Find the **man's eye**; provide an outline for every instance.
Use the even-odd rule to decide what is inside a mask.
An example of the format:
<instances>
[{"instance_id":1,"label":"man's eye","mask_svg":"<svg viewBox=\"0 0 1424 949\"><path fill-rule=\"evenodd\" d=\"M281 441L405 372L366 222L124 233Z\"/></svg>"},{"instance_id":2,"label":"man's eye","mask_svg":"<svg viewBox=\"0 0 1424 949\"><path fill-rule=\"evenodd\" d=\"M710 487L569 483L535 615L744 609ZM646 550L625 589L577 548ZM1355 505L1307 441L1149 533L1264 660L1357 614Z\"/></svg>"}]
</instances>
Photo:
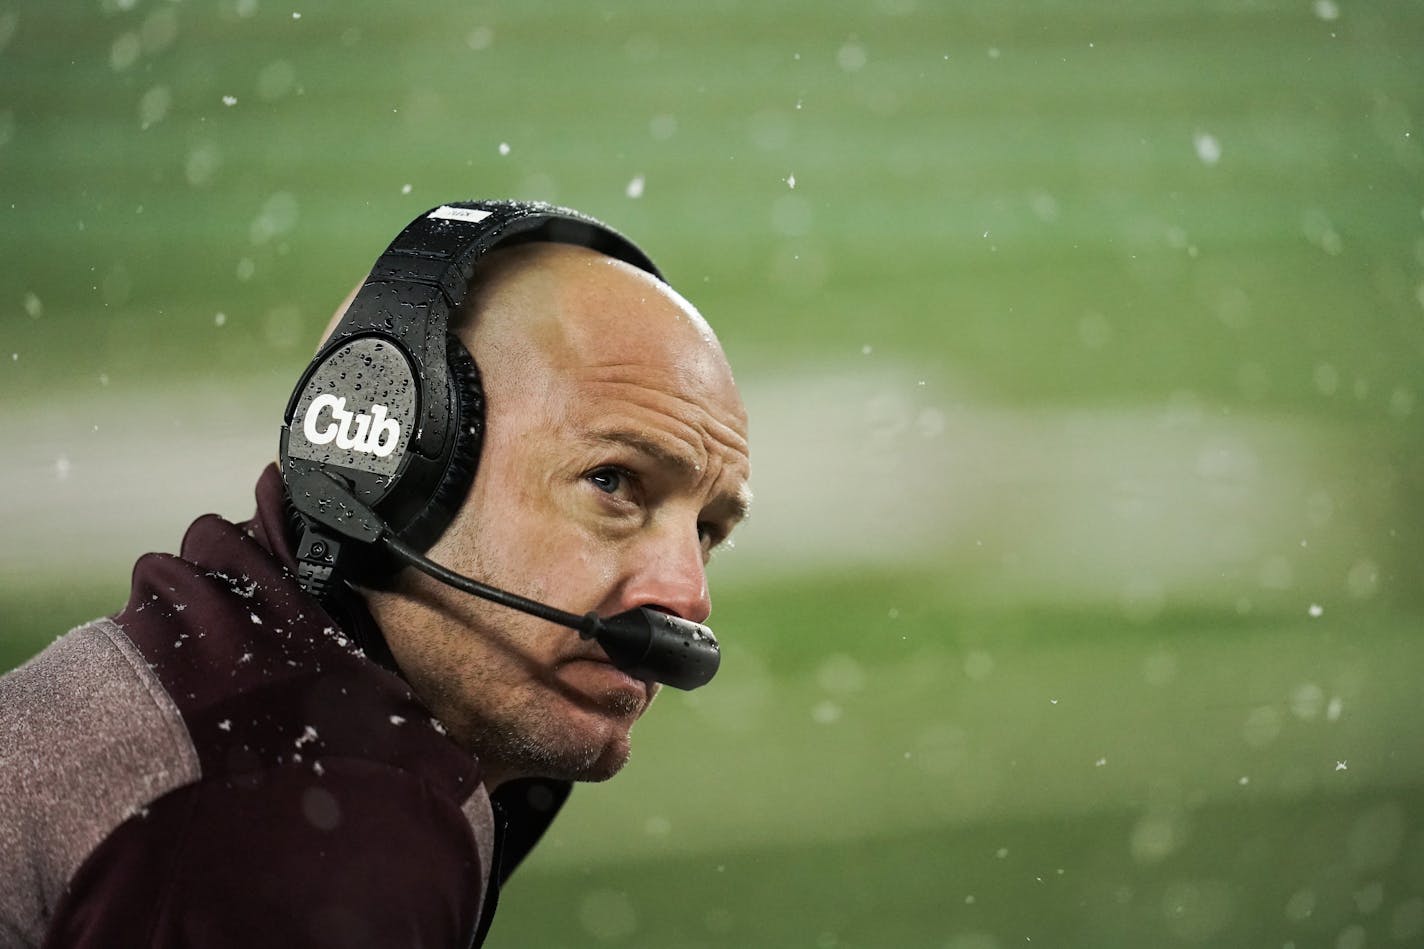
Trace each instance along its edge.
<instances>
[{"instance_id":1,"label":"man's eye","mask_svg":"<svg viewBox=\"0 0 1424 949\"><path fill-rule=\"evenodd\" d=\"M590 472L586 477L595 487L607 494L618 494L625 486L628 479L627 473L615 467L601 467Z\"/></svg>"}]
</instances>

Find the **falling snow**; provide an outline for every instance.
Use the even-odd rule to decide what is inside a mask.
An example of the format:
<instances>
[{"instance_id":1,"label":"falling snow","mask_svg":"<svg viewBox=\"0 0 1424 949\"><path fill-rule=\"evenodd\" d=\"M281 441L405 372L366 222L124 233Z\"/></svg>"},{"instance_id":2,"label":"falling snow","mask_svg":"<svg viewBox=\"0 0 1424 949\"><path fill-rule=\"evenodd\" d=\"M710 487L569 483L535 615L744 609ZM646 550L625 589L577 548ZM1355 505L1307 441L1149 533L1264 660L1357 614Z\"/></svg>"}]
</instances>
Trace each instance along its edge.
<instances>
[{"instance_id":1,"label":"falling snow","mask_svg":"<svg viewBox=\"0 0 1424 949\"><path fill-rule=\"evenodd\" d=\"M1251 788L1254 793L1275 795L1283 787L1289 791L1292 780L1304 787L1322 781L1324 768L1334 761L1334 772L1349 770L1347 760L1335 760L1329 746L1321 753L1312 748L1313 763L1299 764L1299 758L1291 758L1290 769L1276 774L1268 768L1272 761L1283 760L1297 747L1289 744L1303 735L1327 736L1343 744L1354 732L1351 729L1366 727L1378 703L1365 687L1370 682L1361 675L1359 684L1348 677L1334 677L1313 665L1309 674L1315 675L1329 689L1341 689L1345 699L1314 684L1300 681L1300 668L1283 663L1278 678L1265 678L1252 686L1259 687L1259 694L1229 696L1223 700L1224 708L1212 707L1213 716L1219 712L1226 731L1240 731L1239 739L1253 751L1248 763L1245 757L1233 761L1228 755L1215 762L1212 768L1195 772L1183 768L1182 783L1185 787L1194 781L1196 788L1210 787L1210 793L1219 794L1223 787L1228 791L1233 782L1241 788ZM218 145L203 141L204 137L216 137L214 126L222 124L213 121L210 90L204 98L206 107L201 102L184 107L181 84L175 76L161 77L164 61L152 57L158 46L153 38L156 28L147 26L137 30L138 21L113 18L113 33L104 38L94 48L101 72L109 76L109 81L119 80L129 92L119 116L130 133L152 127L154 135L192 135L192 142L176 151L177 184L194 188L199 197L205 196L197 189L232 185L223 178L224 170L230 175L233 163L241 158L239 148L228 155L220 154ZM1281 559L1282 570L1262 571L1262 582L1258 583L1254 563L1241 571L1251 588L1238 596L1239 591L1232 590L1222 609L1230 609L1233 599L1241 616L1251 611L1252 601L1256 610L1274 621L1278 615L1295 616L1296 628L1305 627L1312 631L1311 635L1323 636L1320 630L1356 619L1349 608L1354 602L1378 595L1382 602L1387 594L1389 578L1394 575L1395 566L1387 551L1378 553L1379 561L1359 560L1356 553L1341 563L1339 570L1334 575L1346 578L1345 585L1337 592L1309 570L1310 556L1319 559L1329 541L1325 529L1328 525L1330 530L1350 530L1339 526L1351 509L1351 495L1342 490L1335 502L1310 507L1312 519L1320 509L1320 523L1313 523L1312 543L1307 555L1297 553L1291 536L1290 550L1286 552L1289 559ZM876 721L870 700L885 681L884 670L869 662L864 670L841 661L822 669L817 683L835 696L829 699L821 694L796 694L793 708L797 717L794 726L803 729L815 727L818 734L839 731L849 733L852 739L860 732L875 735ZM1416 389L1396 384L1398 380L1383 376L1362 378L1363 370L1353 364L1347 347L1331 357L1334 362L1315 365L1312 373L1312 361L1300 361L1301 379L1280 378L1287 374L1283 370L1271 378L1272 396L1287 392L1292 384L1301 384L1317 395L1333 400L1330 405L1335 409L1352 407L1344 404L1353 391L1360 408L1377 409L1399 419L1419 413ZM888 86L895 77L891 70L900 66L895 60L896 48L878 36L867 34L868 43L844 32L807 49L807 67L842 74L836 77L852 89L858 90L866 102L872 101L876 82ZM972 702L991 703L995 694L1010 694L1019 714L1033 718L1034 712L1022 708L1022 696L1039 695L1035 701L1044 701L1056 707L1060 699L1042 696L1042 692L1057 686L1045 682L1058 677L1048 675L1025 680L1023 655L1003 646L994 656L981 650L971 650L962 658L962 674L968 680L957 684L964 694L974 696L963 708L956 702L955 711L979 707ZM760 176L759 194L772 193L772 202L782 201L786 210L778 219L807 220L797 227L780 228L783 236L801 238L788 244L787 258L800 262L793 270L798 274L815 268L815 243L829 228L818 218L812 223L808 211L798 216L792 212L804 205L809 207L807 200L832 179L821 167L813 177L813 193L798 191L798 179L794 173L779 179L786 190L777 188L776 164L791 163L788 155L779 162L773 160L763 162ZM1084 737L1077 747L1067 749L1071 757L1065 756L1064 760L1071 761L1078 780L1111 789L1114 781L1125 784L1136 779L1132 775L1149 771L1151 757L1136 753L1141 750L1131 743L1117 740L1122 736L1106 729ZM1071 342L1081 351L1099 352L1102 349L1115 358L1131 359L1134 336L1131 314L1111 309L1111 301L1084 301L1078 312L1065 315ZM1137 678L1153 686L1165 687L1180 679L1183 688L1177 693L1163 693L1172 703L1167 707L1177 711L1192 695L1200 680L1192 677L1207 667L1194 661L1194 653L1185 646L1181 650L1180 673L1175 655L1149 655L1145 649L1140 655L1148 656L1138 676L1136 664L1125 666L1128 688L1138 688ZM1177 161L1190 169L1193 155L1206 168L1214 168L1222 163L1223 143L1216 134L1227 134L1226 144L1232 144L1234 162L1247 162L1254 166L1269 157L1250 154L1251 142L1235 134L1232 128L1216 128L1216 133L1194 131L1190 124L1176 133L1175 140L1167 140L1169 150L1176 150ZM1240 289L1224 286L1233 268L1225 267L1214 274L1205 270L1199 280L1203 285L1198 289L1208 316L1215 316L1228 330L1239 330L1251 323L1251 307ZM252 258L244 257L237 266L238 281L252 280L255 274L261 279L277 271L272 260L280 241L277 238L295 223L294 203L287 209L292 211L290 219L284 218L282 202L265 212L253 233L261 237L257 243L268 242L261 250L252 250ZM1341 254L1341 233L1352 236L1360 229L1358 221L1342 209L1336 210L1332 204L1332 213L1337 214L1342 225L1338 231L1324 211L1306 210L1300 229L1311 246L1328 255ZM989 71L991 68L1001 73L1026 58L1002 53L997 46L987 48L987 60L983 39L1011 41L1008 54L1017 53L1013 38L1004 35L982 37L980 41L955 52L956 66ZM1026 185L1022 198L1014 198L1032 217L1030 223L1041 225L1040 230L1047 231L1061 218L1059 200L1063 202L1062 220L1064 225L1072 222L1073 193L1067 190L1056 199L1046 194L1037 195ZM1281 903L1274 908L1278 916L1283 911L1287 922L1302 923L1316 913L1316 907L1320 907L1320 917L1327 915L1324 910L1334 912L1343 895L1321 888L1318 894L1310 889L1298 892L1287 904L1283 896L1289 895L1290 889L1283 890ZM1168 856L1182 845L1182 822L1172 815L1151 818L1142 843L1134 842L1135 849L1156 859ZM76 459L83 465L77 468L68 456L55 454L59 448L51 448L36 458L34 467L45 478L83 482L94 476L89 454L75 447ZM252 109L272 102L296 87L290 67L271 72L271 78L250 87L234 82L234 92L242 91L244 96L255 94L259 97L255 104L249 101L243 114L234 113L234 119L226 123L230 134L235 120L253 115ZM1355 891L1355 902L1361 914L1380 913L1368 922L1373 936L1375 929L1382 933L1400 897L1391 891L1381 890L1381 883L1371 884L1372 891L1368 887ZM1312 17L1327 24L1342 19L1342 9L1338 0L1309 0L1295 12L1308 34L1323 36L1335 26L1314 26L1307 21ZM623 917L632 918L633 904L624 896L609 897L617 913L600 916L592 934L597 939L633 938L626 930L632 923L623 923ZM1411 272L1401 268L1399 274L1387 273L1385 281L1399 299L1424 307L1424 283L1421 283L1417 265ZM624 194L628 199L639 200L646 193L646 175L637 169L625 166L604 178L605 185L616 199L618 179L625 180ZM225 331L218 339L233 341L231 334L264 333L264 314L240 301L230 301L236 307L233 331ZM934 410L934 434L973 434L974 427L965 423L947 403ZM663 114L653 116L646 124L646 136L653 140L640 147L671 141L678 134L678 116ZM1184 257L1190 248L1194 248L1184 227L1169 227L1171 220L1149 220L1151 235L1160 240L1161 233L1167 231L1167 245L1182 251ZM1364 943L1362 924L1348 926L1343 932L1339 932L1345 922L1332 923L1328 941L1346 949ZM784 106L797 92L790 82L771 92L778 96L776 109L787 127L799 120L804 101L795 97L793 117L784 116ZM9 302L12 308L22 302L22 311L29 319L38 320L45 316L45 305L35 293L13 293ZM1323 603L1310 601L1310 590L1325 599L1332 599L1332 624L1298 624L1299 599L1306 599L1308 618L1323 618ZM1395 913L1396 921L1406 909L1409 936L1424 928L1424 902L1417 898L1406 902ZM888 337L882 338L879 356L862 361L856 367L858 370L878 369L884 363L890 363L902 348ZM192 310L187 319L191 319L189 326L205 332L206 320L211 317L213 327L224 328L229 316L224 312L213 313L209 307ZM103 5L107 13L138 10L137 17L142 18L154 4L143 4L142 0L109 0ZM493 30L481 25L463 39L470 50L486 50L493 44ZM220 6L246 20L257 15L260 0L229 0ZM979 229L987 242L991 232L985 227L992 222L1003 239L1012 229L1002 218L973 220L966 236ZM1100 750L1103 745L1120 749L1112 755L1114 772L1101 771L1095 780L1081 771L1081 763L1088 761L1097 769L1106 769L1110 758L1100 751L1100 756L1091 756L1094 745ZM1272 473L1264 455L1248 474L1225 485L1231 487L1244 481L1269 481ZM660 839L669 835L672 823L662 816L648 818L643 826L646 835ZM1125 507L1130 504L1146 505L1151 500L1151 491L1137 491L1132 485L1114 486L1126 499L1121 499ZM994 549L992 542L980 558L985 564L995 565L988 558L1002 556L1010 572L1026 570L1022 560L1010 560L1006 552ZM698 133L705 127L702 118L690 104L687 113L681 118L686 129L683 136ZM933 760L935 748L924 744L915 744L913 769L925 769L928 772L925 762ZM951 939L947 944L957 948L987 946L998 941L974 936ZM892 7L908 9L923 4L919 0L872 0L872 6L885 10ZM1266 294L1252 290L1256 313L1269 314L1273 304ZM0 146L6 146L13 126L8 113L0 112ZM295 748L319 741L315 727L306 726L299 737L295 737ZM534 174L517 185L529 191L543 191L534 183L553 181L552 177ZM314 807L320 821L334 820L335 812L323 797ZM1195 884L1183 884L1170 892L1204 897L1208 890ZM6 28L6 13L0 8L0 47L4 47L9 38L6 29L13 33L13 16ZM1221 175L1235 167L1230 162L1219 172L1210 172L1203 169L1196 174L1202 179L1212 179L1220 184ZM254 597L256 583L244 587L229 580L233 593L243 597ZM957 779L972 789L976 787L973 767L965 767ZM1350 7L1347 13L1371 12L1358 26L1367 26L1381 15L1360 7ZM100 262L98 271L92 279L97 289L106 285L104 270L110 262ZM963 763L980 767L991 761L998 751L985 753L983 759L970 757ZM1001 772L983 780L983 786L1008 782L1009 771ZM1351 781L1368 780L1377 768L1372 758L1365 772L1358 771ZM939 664L952 674L960 662L958 652ZM845 933L824 932L818 942L829 947ZM60 295L50 300L51 314L65 310L67 303ZM1009 855L1009 847L1002 847L996 853L986 847L980 852L981 861L986 851L1003 861ZM1162 599L1161 590L1174 590L1170 583L1164 583L1146 599L1156 603ZM1140 887L1131 895L1138 909L1143 908L1146 887ZM132 373L124 374L119 368L110 368L124 384L119 389L132 385ZM136 267L132 303L109 304L130 306L141 301ZM899 480L907 480L908 463L888 471ZM343 647L350 645L346 638L330 627L325 632ZM42 351L26 346L26 364L43 357ZM1198 428L1209 423L1209 414L1199 410L1193 417ZM655 178L655 197L670 185L666 178ZM223 107L236 107L237 95L220 95ZM498 142L498 156L511 156L512 148L508 142ZM487 161L487 143L479 145L474 161ZM1419 265L1424 265L1424 238L1421 238L1415 256ZM1202 839L1206 838L1206 820L1190 829ZM403 715L389 715L388 720L394 727L408 723ZM1070 704L1064 714L1072 720L1076 709L1084 704L1081 700ZM225 719L216 724L224 732L232 732L233 720ZM982 529L982 523L965 523L966 539L973 537L968 531ZM1338 722L1344 717L1345 723L1334 728L1310 727L1323 722ZM221 261L224 269L244 250L237 250ZM398 186L401 196L413 194L413 183ZM1173 907L1193 906L1192 899L1171 900ZM707 704L701 710L711 710L718 699L709 691ZM869 343L859 348L863 356L870 356L875 350ZM974 905L976 896L960 893L964 904ZM1026 855L1030 851L1011 839L1017 854ZM1109 315L1088 309L1090 302L1097 302ZM237 663L252 663L253 653L243 653ZM251 624L263 625L263 620L255 612L250 613ZM841 350L853 360L853 340ZM910 626L912 619L903 620L893 631L898 634L901 628ZM303 13L290 10L291 21L303 20ZM1219 297L1235 293L1229 308ZM1210 937L1190 940L1204 945L1214 944ZM68 490L77 491L88 485L82 483L69 484ZM927 157L923 177L927 178L933 168ZM262 15L275 14L280 19L280 10L261 9ZM205 108L208 126L204 129L197 120L204 118L202 114ZM1367 90L1382 100L1386 90ZM1403 924L1395 922L1396 942L1405 941L1397 935ZM1244 284L1249 275L1243 269L1237 282ZM11 352L11 363L21 361L19 352ZM313 772L323 774L319 761L312 764ZM972 734L973 722L966 722L964 734ZM937 791L926 799L933 802L944 794ZM920 166L906 159L907 169L913 170ZM99 385L108 385L108 376L100 375ZM1252 792L1229 792L1248 799ZM993 678L993 688L977 684ZM92 371L83 380L86 385L92 385ZM1070 696L1086 694L1085 690L1070 690ZM1243 901L1235 907L1239 913L1249 904ZM939 60L939 52L931 50L930 60ZM911 434L919 430L909 422L905 423ZM1397 127L1388 128L1390 136L1402 131ZM1242 473L1234 468L1226 473L1234 477ZM1074 53L1081 56L1081 42L1075 45ZM799 52L790 57L794 62L803 59ZM1421 215L1412 214L1417 230ZM725 925L731 926L732 913L727 913ZM1100 55L1091 58L1097 63L1108 58ZM432 720L432 727L444 732L439 723ZM1209 394L1201 396L1200 401L1209 404ZM1342 716L1348 700L1350 716ZM185 609L181 603L172 607L176 612ZM162 22L178 23L176 15ZM898 617L892 608L888 614L892 620ZM944 895L953 901L955 889ZM352 46L356 42L343 39L343 45ZM1208 115L1197 119L1205 122L1213 121ZM902 752L905 759L911 759L911 751ZM984 548L984 541L975 542L975 547ZM274 632L264 629L263 636L271 636ZM1338 592L1345 592L1344 602L1340 601ZM154 611L162 610L162 604L154 604ZM1235 551L1225 540L1222 547ZM122 394L110 391L102 394L112 396ZM517 138L520 130L508 129ZM278 667L279 660L271 661L272 668ZM1189 138L1192 151L1188 153L1186 145ZM676 150L682 143L665 147ZM966 801L976 805L977 799L967 798ZM1324 939L1323 930L1313 935ZM715 868L718 873L726 869L723 865ZM348 30L353 36L359 36L359 31ZM35 25L26 20L26 30ZM922 389L926 386L922 379L917 385ZM911 689L918 687L912 683L903 687ZM925 398L933 398L933 387ZM1012 940L1002 936L1005 946ZM105 421L106 431L114 426ZM1201 899L1196 900L1199 916ZM460 30L452 38L460 40ZM522 157L543 149L533 149ZM1248 546L1246 538L1238 546ZM890 483L889 477L877 483ZM1192 235L1201 241L1203 234ZM1041 706L1036 715L1041 721ZM1347 904L1350 893L1343 894ZM1226 539L1235 543L1235 535ZM1033 877L1041 883L1045 877ZM913 419L916 417L912 412L906 418ZM833 261L833 255L826 254L826 258ZM913 371L923 371L917 364ZM1181 752L1187 761L1188 751ZM18 375L25 367L14 370ZM512 31L510 43L517 34ZM1287 226L1293 225L1293 220L1287 220ZM135 811L142 816L146 810ZM181 8L188 17L187 7ZM942 55L947 62L950 54ZM922 637L926 641L932 640L929 636ZM1408 143L1412 148L1417 140ZM260 67L260 60L252 64ZM46 286L38 289L48 292ZM809 934L816 936L815 928ZM1092 49L1095 44L1085 44ZM1402 133L1407 140L1409 133ZM702 699L700 692L695 698Z\"/></svg>"},{"instance_id":2,"label":"falling snow","mask_svg":"<svg viewBox=\"0 0 1424 949\"><path fill-rule=\"evenodd\" d=\"M849 42L840 48L837 54L837 63L844 72L857 72L865 66L867 61L867 55L864 47L856 42Z\"/></svg>"},{"instance_id":3,"label":"falling snow","mask_svg":"<svg viewBox=\"0 0 1424 949\"><path fill-rule=\"evenodd\" d=\"M1200 132L1195 135L1193 140L1196 154L1200 161L1207 166L1214 166L1219 162L1222 156L1222 148L1220 143L1214 135L1204 132Z\"/></svg>"}]
</instances>

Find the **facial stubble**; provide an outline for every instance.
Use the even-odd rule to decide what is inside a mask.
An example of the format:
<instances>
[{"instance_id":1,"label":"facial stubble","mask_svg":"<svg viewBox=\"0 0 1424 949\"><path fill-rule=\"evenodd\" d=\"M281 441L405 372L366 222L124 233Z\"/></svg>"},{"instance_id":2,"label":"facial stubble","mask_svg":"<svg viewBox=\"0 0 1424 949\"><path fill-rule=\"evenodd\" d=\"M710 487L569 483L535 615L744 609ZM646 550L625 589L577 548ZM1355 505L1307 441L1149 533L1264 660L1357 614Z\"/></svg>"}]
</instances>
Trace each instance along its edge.
<instances>
[{"instance_id":1,"label":"facial stubble","mask_svg":"<svg viewBox=\"0 0 1424 949\"><path fill-rule=\"evenodd\" d=\"M657 690L653 685L647 698L626 689L604 689L592 694L574 689L556 676L562 661L547 669L520 642L544 643L544 637L574 635L541 621L501 615L504 611L481 604L465 604L468 615L445 613L441 633L443 662L426 664L434 677L427 687L455 738L489 767L511 776L534 776L576 781L603 781L622 769L630 754L629 731Z\"/></svg>"}]
</instances>

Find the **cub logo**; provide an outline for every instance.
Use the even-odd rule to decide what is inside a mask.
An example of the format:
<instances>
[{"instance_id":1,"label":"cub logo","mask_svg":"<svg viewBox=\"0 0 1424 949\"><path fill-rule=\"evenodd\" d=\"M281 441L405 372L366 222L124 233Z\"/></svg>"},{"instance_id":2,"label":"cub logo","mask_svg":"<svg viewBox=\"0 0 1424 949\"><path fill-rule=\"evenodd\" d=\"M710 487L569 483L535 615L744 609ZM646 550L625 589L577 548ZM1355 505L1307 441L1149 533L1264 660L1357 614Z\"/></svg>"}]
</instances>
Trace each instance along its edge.
<instances>
[{"instance_id":1,"label":"cub logo","mask_svg":"<svg viewBox=\"0 0 1424 949\"><path fill-rule=\"evenodd\" d=\"M389 456L395 450L400 434L400 426L396 420L387 417L388 408L381 404L372 404L370 416L364 413L354 414L346 409L346 398L323 393L313 400L304 416L303 433L310 443L320 445L335 442L337 448L372 454L382 458ZM330 410L330 421L323 427L319 427L323 412Z\"/></svg>"}]
</instances>

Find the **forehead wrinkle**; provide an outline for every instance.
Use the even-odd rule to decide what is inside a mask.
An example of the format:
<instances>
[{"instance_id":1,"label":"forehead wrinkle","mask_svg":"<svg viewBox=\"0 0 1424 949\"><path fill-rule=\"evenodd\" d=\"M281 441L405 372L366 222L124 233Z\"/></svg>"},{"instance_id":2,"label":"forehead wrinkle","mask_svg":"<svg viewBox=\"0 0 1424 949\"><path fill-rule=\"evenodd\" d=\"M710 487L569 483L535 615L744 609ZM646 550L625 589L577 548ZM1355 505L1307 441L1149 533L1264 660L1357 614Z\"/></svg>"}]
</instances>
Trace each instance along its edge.
<instances>
[{"instance_id":1,"label":"forehead wrinkle","mask_svg":"<svg viewBox=\"0 0 1424 949\"><path fill-rule=\"evenodd\" d=\"M594 361L587 359L554 364L555 368L574 370L587 375L591 380L612 382L633 381L648 374L685 381L725 374L730 382L730 369L713 343L708 343L688 351L688 355L679 357L669 353L663 354L663 365L648 360L620 361Z\"/></svg>"},{"instance_id":2,"label":"forehead wrinkle","mask_svg":"<svg viewBox=\"0 0 1424 949\"><path fill-rule=\"evenodd\" d=\"M680 360L669 365L657 365L643 362L579 364L551 367L581 378L582 382L599 387L640 389L677 399L709 415L721 409L744 429L746 422L746 413L731 376L730 370L722 360L712 361L713 353L706 353L693 360Z\"/></svg>"},{"instance_id":3,"label":"forehead wrinkle","mask_svg":"<svg viewBox=\"0 0 1424 949\"><path fill-rule=\"evenodd\" d=\"M690 444L702 445L703 454L712 455L706 443L710 442L744 457L748 455L747 435L737 426L746 424L740 411L732 412L734 425L723 421L712 408L702 405L698 401L667 391L660 387L634 382L602 382L589 387L604 394L600 398L633 406L641 410L654 412L683 431L682 438Z\"/></svg>"}]
</instances>

